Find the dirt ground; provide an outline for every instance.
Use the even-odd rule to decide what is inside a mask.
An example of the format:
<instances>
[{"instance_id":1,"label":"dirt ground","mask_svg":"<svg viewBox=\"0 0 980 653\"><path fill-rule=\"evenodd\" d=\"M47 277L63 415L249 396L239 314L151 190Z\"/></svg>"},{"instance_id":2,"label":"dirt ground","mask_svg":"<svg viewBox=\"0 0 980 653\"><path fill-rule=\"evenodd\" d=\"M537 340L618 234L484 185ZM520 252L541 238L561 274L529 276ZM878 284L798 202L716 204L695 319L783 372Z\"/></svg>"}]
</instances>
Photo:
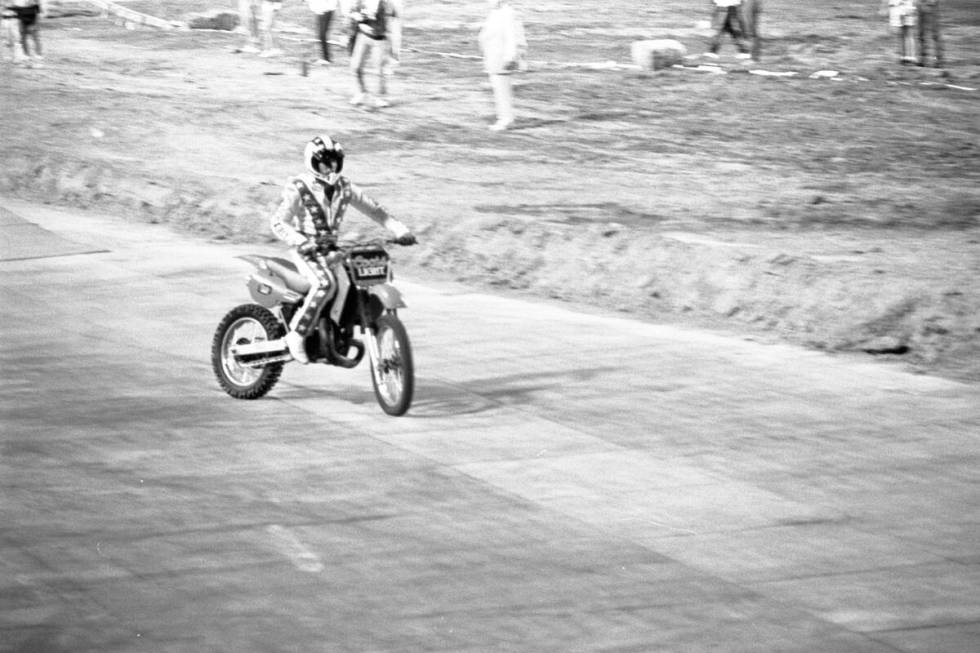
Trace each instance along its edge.
<instances>
[{"instance_id":1,"label":"dirt ground","mask_svg":"<svg viewBox=\"0 0 980 653\"><path fill-rule=\"evenodd\" d=\"M350 107L351 80L342 46L332 67L312 67L311 15L303 1L287 0L280 26L285 56L266 58L232 52L243 37L223 30L161 30L121 24L80 3L53 3L43 27L44 67L13 66L6 53L0 65L0 194L128 215L221 240L269 242L268 220L286 176L298 171L303 144L315 133L327 132L342 142L348 154L346 172L419 233L421 245L396 252L404 275L447 279L661 321L678 321L840 352L865 352L930 373L980 381L980 51L980 14L971 0L943 3L948 70L900 66L877 0L813 3L767 0L763 16L763 59L759 64L739 62L727 42L717 63L693 57L681 68L645 73L629 65L632 40L676 37L695 55L705 51L707 2L517 2L529 33L530 69L515 80L519 120L514 131L491 134L492 103L477 54L476 34L486 3L406 0L404 57L391 82L393 107L378 111ZM183 20L203 7L185 0L140 0L124 7L169 20ZM352 216L347 225L373 229Z\"/></svg>"}]
</instances>

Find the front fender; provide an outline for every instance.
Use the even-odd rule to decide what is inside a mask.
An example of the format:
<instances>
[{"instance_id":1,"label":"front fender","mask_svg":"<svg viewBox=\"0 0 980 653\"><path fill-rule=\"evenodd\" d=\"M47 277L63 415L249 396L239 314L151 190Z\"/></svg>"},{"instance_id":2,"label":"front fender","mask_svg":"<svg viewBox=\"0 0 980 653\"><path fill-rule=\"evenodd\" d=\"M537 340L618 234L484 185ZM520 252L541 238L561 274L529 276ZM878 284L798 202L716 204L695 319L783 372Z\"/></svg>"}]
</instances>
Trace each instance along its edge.
<instances>
[{"instance_id":1,"label":"front fender","mask_svg":"<svg viewBox=\"0 0 980 653\"><path fill-rule=\"evenodd\" d=\"M402 308L407 306L400 291L395 287L387 283L383 283L369 287L368 292L369 296L376 298L384 309L391 310Z\"/></svg>"},{"instance_id":2,"label":"front fender","mask_svg":"<svg viewBox=\"0 0 980 653\"><path fill-rule=\"evenodd\" d=\"M405 307L406 305L399 290L393 286L386 284L377 284L369 287L366 291L367 294L364 320L365 319L369 325L375 323L379 317L387 311Z\"/></svg>"}]
</instances>

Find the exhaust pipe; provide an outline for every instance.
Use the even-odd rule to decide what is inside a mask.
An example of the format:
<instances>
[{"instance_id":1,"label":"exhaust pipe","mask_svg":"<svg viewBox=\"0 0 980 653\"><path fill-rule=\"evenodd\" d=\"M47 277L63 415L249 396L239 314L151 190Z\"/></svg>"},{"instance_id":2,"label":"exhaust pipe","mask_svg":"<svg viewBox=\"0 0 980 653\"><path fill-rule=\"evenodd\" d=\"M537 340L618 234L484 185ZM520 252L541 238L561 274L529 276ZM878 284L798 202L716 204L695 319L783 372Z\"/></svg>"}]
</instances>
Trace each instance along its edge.
<instances>
[{"instance_id":1,"label":"exhaust pipe","mask_svg":"<svg viewBox=\"0 0 980 653\"><path fill-rule=\"evenodd\" d=\"M242 366L252 368L262 367L269 364L281 362L289 362L295 359L290 354L286 353L287 354L275 356L259 358L257 359L245 361L237 361Z\"/></svg>"},{"instance_id":2,"label":"exhaust pipe","mask_svg":"<svg viewBox=\"0 0 980 653\"><path fill-rule=\"evenodd\" d=\"M237 364L246 367L261 367L273 363L290 361L294 359L289 352L284 339L271 340L273 341L257 341L239 345L235 345L230 348L230 353Z\"/></svg>"},{"instance_id":3,"label":"exhaust pipe","mask_svg":"<svg viewBox=\"0 0 980 653\"><path fill-rule=\"evenodd\" d=\"M275 340L267 341L254 341L250 343L238 345L233 345L230 349L230 353L237 358L239 357L275 353L282 353L288 350L284 339L280 338Z\"/></svg>"}]
</instances>

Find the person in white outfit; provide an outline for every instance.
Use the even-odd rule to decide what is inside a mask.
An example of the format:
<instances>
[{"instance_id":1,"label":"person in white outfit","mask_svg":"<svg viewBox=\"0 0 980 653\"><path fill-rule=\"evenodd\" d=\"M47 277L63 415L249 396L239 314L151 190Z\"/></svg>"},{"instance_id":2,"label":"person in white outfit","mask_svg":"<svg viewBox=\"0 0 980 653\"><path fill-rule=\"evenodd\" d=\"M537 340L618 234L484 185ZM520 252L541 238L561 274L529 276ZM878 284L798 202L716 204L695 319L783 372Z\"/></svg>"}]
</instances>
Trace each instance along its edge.
<instances>
[{"instance_id":1,"label":"person in white outfit","mask_svg":"<svg viewBox=\"0 0 980 653\"><path fill-rule=\"evenodd\" d=\"M369 92L366 83L366 72L369 67L376 74L378 79L378 93L373 105L380 108L389 106L386 67L391 57L397 59L398 53L393 51L390 36L390 26L398 19L397 8L390 0L355 0L349 15L349 21L352 26L349 46L350 54L350 67L354 77L355 87L351 102L354 106L367 104Z\"/></svg>"},{"instance_id":2,"label":"person in white outfit","mask_svg":"<svg viewBox=\"0 0 980 653\"><path fill-rule=\"evenodd\" d=\"M342 146L327 135L319 135L307 143L303 158L305 173L290 178L284 186L280 203L270 219L271 229L276 236L290 246L290 255L298 271L309 280L311 286L300 309L292 316L285 343L294 359L304 364L310 362L303 342L316 318L337 292L336 276L327 257L327 251L334 242L349 207L354 208L391 232L399 245L412 245L418 242L408 227L391 215L386 208L370 197L347 177L342 174L345 155Z\"/></svg>"},{"instance_id":3,"label":"person in white outfit","mask_svg":"<svg viewBox=\"0 0 980 653\"><path fill-rule=\"evenodd\" d=\"M485 70L488 75L493 92L497 117L497 121L489 128L494 131L500 131L509 128L515 121L511 75L519 69L526 54L527 46L523 25L513 8L507 0L488 0L490 10L479 34L479 43L482 50Z\"/></svg>"},{"instance_id":4,"label":"person in white outfit","mask_svg":"<svg viewBox=\"0 0 980 653\"><path fill-rule=\"evenodd\" d=\"M890 26L895 29L898 36L898 54L900 63L904 65L916 63L916 45L914 37L914 30L917 20L916 0L882 0L881 12L888 15Z\"/></svg>"},{"instance_id":5,"label":"person in white outfit","mask_svg":"<svg viewBox=\"0 0 980 653\"><path fill-rule=\"evenodd\" d=\"M282 0L263 0L261 7L262 50L259 56L264 57L280 56L283 52L278 45L276 35L274 30L278 16L282 8Z\"/></svg>"},{"instance_id":6,"label":"person in white outfit","mask_svg":"<svg viewBox=\"0 0 980 653\"><path fill-rule=\"evenodd\" d=\"M245 35L245 40L236 52L246 52L251 54L255 54L259 52L259 46L262 40L259 31L259 25L261 20L262 12L261 4L260 0L238 0L238 12L239 20L238 31Z\"/></svg>"}]
</instances>

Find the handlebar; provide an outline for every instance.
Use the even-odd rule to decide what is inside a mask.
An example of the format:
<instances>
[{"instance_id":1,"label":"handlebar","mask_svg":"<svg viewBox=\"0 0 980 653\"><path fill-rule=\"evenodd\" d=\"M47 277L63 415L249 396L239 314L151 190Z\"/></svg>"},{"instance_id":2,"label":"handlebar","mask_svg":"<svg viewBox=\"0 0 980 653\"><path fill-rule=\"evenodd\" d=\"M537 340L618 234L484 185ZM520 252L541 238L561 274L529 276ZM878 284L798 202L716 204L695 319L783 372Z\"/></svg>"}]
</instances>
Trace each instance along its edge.
<instances>
[{"instance_id":1,"label":"handlebar","mask_svg":"<svg viewBox=\"0 0 980 653\"><path fill-rule=\"evenodd\" d=\"M405 244L401 243L399 238L389 238L347 239L334 239L331 244L335 250L349 250L357 247L399 245L400 246L410 246L410 244Z\"/></svg>"},{"instance_id":2,"label":"handlebar","mask_svg":"<svg viewBox=\"0 0 980 653\"><path fill-rule=\"evenodd\" d=\"M320 236L315 239L316 248L315 253L322 255L327 255L336 251L346 252L359 247L379 246L383 247L392 245L409 246L414 243L405 244L401 243L399 238L393 238L341 239L334 236Z\"/></svg>"}]
</instances>

